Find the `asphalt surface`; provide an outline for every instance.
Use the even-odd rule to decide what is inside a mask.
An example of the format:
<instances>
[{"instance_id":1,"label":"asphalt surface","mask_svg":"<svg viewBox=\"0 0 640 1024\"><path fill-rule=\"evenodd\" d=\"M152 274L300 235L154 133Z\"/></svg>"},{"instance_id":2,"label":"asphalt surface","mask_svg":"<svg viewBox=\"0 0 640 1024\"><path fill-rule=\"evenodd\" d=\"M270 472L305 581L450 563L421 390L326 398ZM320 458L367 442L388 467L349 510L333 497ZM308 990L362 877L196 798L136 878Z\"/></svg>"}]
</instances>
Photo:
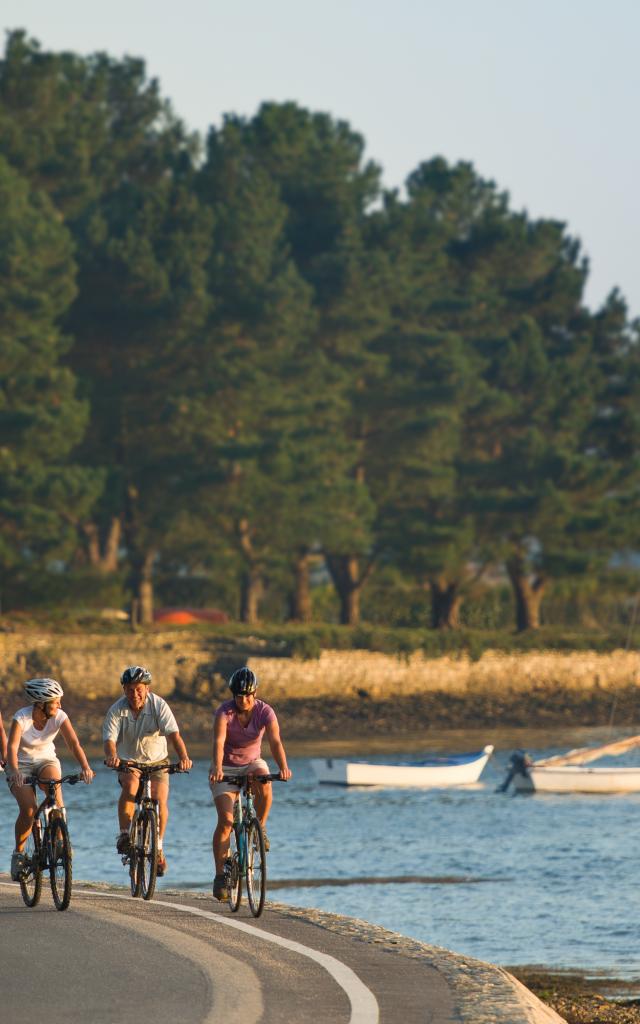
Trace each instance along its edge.
<instances>
[{"instance_id":1,"label":"asphalt surface","mask_svg":"<svg viewBox=\"0 0 640 1024\"><path fill-rule=\"evenodd\" d=\"M269 905L260 919L254 920L244 905L235 916L207 895L161 892L149 903L131 898L125 891L75 882L70 909L55 911L45 877L40 905L30 910L23 905L18 885L0 874L0 1020L5 1024L43 1017L50 1024L137 1024L141 1019L156 1024L258 1024L375 1024L379 1021L389 1024L475 1024L556 1021L534 999L530 1013L527 990L512 987L505 972L420 944L349 919L331 917Z\"/></svg>"}]
</instances>

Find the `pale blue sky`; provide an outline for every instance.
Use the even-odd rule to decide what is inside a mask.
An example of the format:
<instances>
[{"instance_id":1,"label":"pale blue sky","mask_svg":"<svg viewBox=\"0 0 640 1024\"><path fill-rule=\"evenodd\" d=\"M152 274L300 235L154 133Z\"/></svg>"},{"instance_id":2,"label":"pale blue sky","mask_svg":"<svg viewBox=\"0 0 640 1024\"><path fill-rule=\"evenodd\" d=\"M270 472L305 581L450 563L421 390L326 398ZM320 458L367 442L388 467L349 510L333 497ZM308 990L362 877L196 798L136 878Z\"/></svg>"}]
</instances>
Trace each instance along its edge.
<instances>
[{"instance_id":1,"label":"pale blue sky","mask_svg":"<svg viewBox=\"0 0 640 1024\"><path fill-rule=\"evenodd\" d=\"M616 284L627 298L632 315L640 315L640 260L636 252L640 230L640 59L640 0L300 0L226 0L113 0L101 5L82 0L1 0L2 28L24 28L46 48L141 56L186 125L203 133L230 111L251 116L263 100L292 100L348 121L367 141L367 155L382 165L385 185L399 187L420 161L442 153L448 160L469 159L481 173L509 192L515 208L565 221L571 233L580 238L592 265L586 300L595 308Z\"/></svg>"}]
</instances>

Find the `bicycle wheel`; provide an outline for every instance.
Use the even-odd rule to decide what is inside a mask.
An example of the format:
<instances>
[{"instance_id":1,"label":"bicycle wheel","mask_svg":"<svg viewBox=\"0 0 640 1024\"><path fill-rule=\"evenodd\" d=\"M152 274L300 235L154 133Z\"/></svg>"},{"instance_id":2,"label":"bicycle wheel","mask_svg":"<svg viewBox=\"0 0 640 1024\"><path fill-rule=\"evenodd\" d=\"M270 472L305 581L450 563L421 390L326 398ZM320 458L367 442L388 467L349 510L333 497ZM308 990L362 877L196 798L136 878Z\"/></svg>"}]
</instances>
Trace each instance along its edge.
<instances>
[{"instance_id":1,"label":"bicycle wheel","mask_svg":"<svg viewBox=\"0 0 640 1024\"><path fill-rule=\"evenodd\" d=\"M142 841L138 865L138 870L141 893L144 900L150 900L153 896L155 889L157 874L158 850L158 829L156 813L152 808L144 808L141 817L141 837Z\"/></svg>"},{"instance_id":2,"label":"bicycle wheel","mask_svg":"<svg viewBox=\"0 0 640 1024\"><path fill-rule=\"evenodd\" d=\"M258 819L254 818L250 822L247 832L247 866L246 879L248 900L251 912L254 917L258 917L263 911L266 893L266 859L262 827Z\"/></svg>"},{"instance_id":3,"label":"bicycle wheel","mask_svg":"<svg viewBox=\"0 0 640 1024\"><path fill-rule=\"evenodd\" d=\"M36 821L26 842L24 853L27 859L27 868L19 882L23 900L27 907L34 907L39 901L41 893L42 881L40 822Z\"/></svg>"},{"instance_id":4,"label":"bicycle wheel","mask_svg":"<svg viewBox=\"0 0 640 1024\"><path fill-rule=\"evenodd\" d=\"M68 908L71 897L72 883L72 851L66 821L62 818L55 818L50 824L50 854L49 863L50 883L55 906L60 912Z\"/></svg>"},{"instance_id":5,"label":"bicycle wheel","mask_svg":"<svg viewBox=\"0 0 640 1024\"><path fill-rule=\"evenodd\" d=\"M225 873L228 879L229 895L229 907L232 912L237 912L241 904L242 896L242 887L240 861L240 852L238 848L238 838L234 827L231 831L229 853L225 865Z\"/></svg>"},{"instance_id":6,"label":"bicycle wheel","mask_svg":"<svg viewBox=\"0 0 640 1024\"><path fill-rule=\"evenodd\" d=\"M131 895L135 898L139 897L141 893L141 874L139 870L139 865L142 847L142 831L140 815L136 812L133 825L130 830L129 869Z\"/></svg>"}]
</instances>

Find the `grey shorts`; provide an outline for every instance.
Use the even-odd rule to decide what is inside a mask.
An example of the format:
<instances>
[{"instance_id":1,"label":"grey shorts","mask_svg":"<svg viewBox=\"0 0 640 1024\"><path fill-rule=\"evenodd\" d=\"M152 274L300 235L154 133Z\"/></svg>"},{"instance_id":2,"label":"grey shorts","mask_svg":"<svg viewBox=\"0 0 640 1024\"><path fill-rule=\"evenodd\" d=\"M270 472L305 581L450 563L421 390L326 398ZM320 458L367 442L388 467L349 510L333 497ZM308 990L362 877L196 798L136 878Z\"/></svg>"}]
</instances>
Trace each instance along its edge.
<instances>
[{"instance_id":1,"label":"grey shorts","mask_svg":"<svg viewBox=\"0 0 640 1024\"><path fill-rule=\"evenodd\" d=\"M245 765L240 766L234 765L223 765L222 769L225 774L242 776L243 777L249 774L269 774L269 767L266 761L262 758L258 758ZM225 793L237 794L241 787L224 782L210 783L210 787L213 799Z\"/></svg>"},{"instance_id":2,"label":"grey shorts","mask_svg":"<svg viewBox=\"0 0 640 1024\"><path fill-rule=\"evenodd\" d=\"M39 776L43 769L49 766L54 766L57 770L54 777L58 779L62 777L62 768L59 759L55 758L48 758L30 762L26 762L18 760L18 770L25 776ZM6 781L10 790L12 787L7 774Z\"/></svg>"}]
</instances>

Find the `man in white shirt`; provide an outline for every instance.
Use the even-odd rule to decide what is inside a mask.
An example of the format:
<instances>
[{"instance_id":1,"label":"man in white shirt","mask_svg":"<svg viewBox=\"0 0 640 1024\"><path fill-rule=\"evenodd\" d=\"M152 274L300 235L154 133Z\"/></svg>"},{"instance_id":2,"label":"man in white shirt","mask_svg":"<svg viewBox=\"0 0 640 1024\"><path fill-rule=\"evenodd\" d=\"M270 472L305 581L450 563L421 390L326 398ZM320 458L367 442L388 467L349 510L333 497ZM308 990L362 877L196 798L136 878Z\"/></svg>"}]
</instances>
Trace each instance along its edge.
<instances>
[{"instance_id":1,"label":"man in white shirt","mask_svg":"<svg viewBox=\"0 0 640 1024\"><path fill-rule=\"evenodd\" d=\"M179 760L179 770L188 771L192 764L174 716L165 700L150 692L151 674L145 667L136 665L126 668L121 678L124 694L107 712L103 728L105 763L108 767L118 768L121 761L133 761L145 764L158 764L159 770L151 779L151 795L159 803L159 827L158 876L166 874L167 865L163 850L163 839L168 819L169 776L160 766L169 764L167 740L171 743ZM116 844L118 853L125 854L129 851L129 828L135 808L135 797L138 787L139 773L134 770L119 773L118 778L122 791L117 805L120 830Z\"/></svg>"}]
</instances>

